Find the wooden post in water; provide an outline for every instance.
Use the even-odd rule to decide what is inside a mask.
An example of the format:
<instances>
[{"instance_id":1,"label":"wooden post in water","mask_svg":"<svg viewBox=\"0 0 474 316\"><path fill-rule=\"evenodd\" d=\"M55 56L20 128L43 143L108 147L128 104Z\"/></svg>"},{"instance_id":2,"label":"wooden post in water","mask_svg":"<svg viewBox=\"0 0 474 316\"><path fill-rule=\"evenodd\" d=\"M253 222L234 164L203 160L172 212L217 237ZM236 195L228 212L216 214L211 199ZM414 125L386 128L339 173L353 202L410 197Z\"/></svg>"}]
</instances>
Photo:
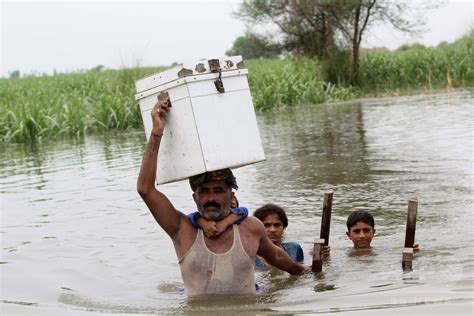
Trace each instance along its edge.
<instances>
[{"instance_id":1,"label":"wooden post in water","mask_svg":"<svg viewBox=\"0 0 474 316\"><path fill-rule=\"evenodd\" d=\"M321 225L320 238L325 240L324 241L324 245L328 247L329 239L330 228L331 216L332 205L333 195L334 191L330 190L331 191L326 191L324 194L323 209L321 221Z\"/></svg>"},{"instance_id":2,"label":"wooden post in water","mask_svg":"<svg viewBox=\"0 0 474 316\"><path fill-rule=\"evenodd\" d=\"M418 201L416 197L412 198L408 201L408 209L406 227L405 243L404 248L409 248L407 247L413 248L413 247L415 240L416 221Z\"/></svg>"},{"instance_id":3,"label":"wooden post in water","mask_svg":"<svg viewBox=\"0 0 474 316\"><path fill-rule=\"evenodd\" d=\"M413 252L413 248L409 247L405 247L407 248L404 248L402 256L402 267L404 271L408 271L412 270Z\"/></svg>"},{"instance_id":4,"label":"wooden post in water","mask_svg":"<svg viewBox=\"0 0 474 316\"><path fill-rule=\"evenodd\" d=\"M323 249L324 243L325 245L325 240L323 239L316 239L314 242L312 267L312 271L315 272L321 272L322 270L322 262L323 254L322 256Z\"/></svg>"},{"instance_id":5,"label":"wooden post in water","mask_svg":"<svg viewBox=\"0 0 474 316\"><path fill-rule=\"evenodd\" d=\"M403 270L412 270L413 253L413 248L415 240L416 222L418 199L415 197L408 200L408 207L406 227L406 231L404 248L402 258L402 266Z\"/></svg>"}]
</instances>

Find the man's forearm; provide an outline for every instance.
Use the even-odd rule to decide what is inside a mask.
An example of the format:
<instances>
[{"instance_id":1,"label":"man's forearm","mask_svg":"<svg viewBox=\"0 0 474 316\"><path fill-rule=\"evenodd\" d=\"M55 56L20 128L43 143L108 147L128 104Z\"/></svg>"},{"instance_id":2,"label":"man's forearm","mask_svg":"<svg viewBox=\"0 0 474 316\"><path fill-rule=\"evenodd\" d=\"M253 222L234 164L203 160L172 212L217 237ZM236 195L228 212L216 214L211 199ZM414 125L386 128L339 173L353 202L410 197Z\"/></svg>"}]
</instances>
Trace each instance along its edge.
<instances>
[{"instance_id":1,"label":"man's forearm","mask_svg":"<svg viewBox=\"0 0 474 316\"><path fill-rule=\"evenodd\" d=\"M152 189L154 189L154 185L157 167L157 158L160 145L161 141L161 136L152 132L149 139L142 163L137 183L137 189L140 195L145 195Z\"/></svg>"},{"instance_id":2,"label":"man's forearm","mask_svg":"<svg viewBox=\"0 0 474 316\"><path fill-rule=\"evenodd\" d=\"M303 274L305 269L304 267L293 260L291 258L287 253L280 248L278 248L277 255L276 255L274 260L269 261L269 263L273 266L277 268L285 271L293 275L298 275Z\"/></svg>"},{"instance_id":3,"label":"man's forearm","mask_svg":"<svg viewBox=\"0 0 474 316\"><path fill-rule=\"evenodd\" d=\"M162 137L166 122L166 117L169 110L170 104L162 101L158 101L150 112L152 118L153 126L146 150L144 154L140 171L137 182L137 190L140 195L148 207L154 218L163 229L171 238L175 238L180 229L180 224L184 214L177 211L165 195L157 190L155 186L155 179L157 171L157 163L158 153Z\"/></svg>"}]
</instances>

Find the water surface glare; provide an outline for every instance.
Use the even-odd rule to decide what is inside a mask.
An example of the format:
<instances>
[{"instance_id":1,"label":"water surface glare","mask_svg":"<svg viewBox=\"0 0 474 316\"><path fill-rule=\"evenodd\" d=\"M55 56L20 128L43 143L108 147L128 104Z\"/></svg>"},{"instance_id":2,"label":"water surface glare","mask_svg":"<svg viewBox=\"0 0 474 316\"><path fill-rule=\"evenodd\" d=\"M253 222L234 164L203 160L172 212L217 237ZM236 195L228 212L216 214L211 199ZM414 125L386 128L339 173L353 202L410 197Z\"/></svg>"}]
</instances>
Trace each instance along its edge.
<instances>
[{"instance_id":1,"label":"water surface glare","mask_svg":"<svg viewBox=\"0 0 474 316\"><path fill-rule=\"evenodd\" d=\"M145 137L142 130L86 137L80 141L67 140L41 144L33 148L16 145L4 146L0 152L1 252L0 264L1 288L0 298L2 314L23 313L47 314L160 313L231 313L236 310L257 313L310 313L343 312L378 313L382 312L473 313L473 218L473 150L474 130L473 91L447 95L420 96L364 101L350 104L308 105L265 112L257 116L267 161L235 170L240 189L237 193L240 203L252 211L269 201L286 207L290 222L285 239L299 241L305 251L305 264L312 263L308 253L314 239L319 237L323 191L335 189L330 239L331 257L324 265L322 273L297 277L273 270L256 274L262 291L252 298L229 297L189 300L185 296L176 256L170 239L155 222L136 192L136 179L145 145ZM346 217L353 209L367 209L375 216L377 232L371 253L354 253L345 234ZM413 262L414 270L408 273L401 270L401 256L404 240L407 202L412 196L419 199L416 239L422 249ZM186 213L193 211L195 207L186 181L161 186L176 208Z\"/></svg>"}]
</instances>

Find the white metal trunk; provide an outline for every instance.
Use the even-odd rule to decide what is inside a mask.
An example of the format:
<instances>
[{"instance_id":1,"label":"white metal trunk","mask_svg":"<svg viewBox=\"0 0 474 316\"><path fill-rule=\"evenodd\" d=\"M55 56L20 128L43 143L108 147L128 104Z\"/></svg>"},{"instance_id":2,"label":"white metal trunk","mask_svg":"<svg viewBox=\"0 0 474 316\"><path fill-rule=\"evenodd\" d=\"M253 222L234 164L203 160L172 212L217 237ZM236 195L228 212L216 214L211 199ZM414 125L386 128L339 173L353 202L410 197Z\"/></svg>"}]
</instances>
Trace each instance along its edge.
<instances>
[{"instance_id":1,"label":"white metal trunk","mask_svg":"<svg viewBox=\"0 0 474 316\"><path fill-rule=\"evenodd\" d=\"M248 70L244 68L241 55L217 60L218 64L206 60L189 65L181 65L168 70L136 81L136 98L139 102L147 139L151 133L152 125L150 113L157 100L159 94L163 91L168 92L172 105L164 132L158 157L157 183L161 184L180 180L209 171L227 168L234 168L261 161L265 159L247 79ZM214 82L221 76L224 92L219 92ZM220 71L215 71L216 64Z\"/></svg>"}]
</instances>

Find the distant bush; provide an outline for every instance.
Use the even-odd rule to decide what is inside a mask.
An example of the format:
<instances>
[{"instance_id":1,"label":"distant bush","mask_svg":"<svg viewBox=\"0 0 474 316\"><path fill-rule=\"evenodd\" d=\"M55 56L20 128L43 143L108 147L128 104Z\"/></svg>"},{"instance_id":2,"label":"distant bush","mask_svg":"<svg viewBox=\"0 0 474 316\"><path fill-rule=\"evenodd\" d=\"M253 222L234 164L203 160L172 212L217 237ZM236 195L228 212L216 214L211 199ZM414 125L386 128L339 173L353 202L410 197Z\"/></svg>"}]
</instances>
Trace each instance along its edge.
<instances>
[{"instance_id":1,"label":"distant bush","mask_svg":"<svg viewBox=\"0 0 474 316\"><path fill-rule=\"evenodd\" d=\"M415 43L413 44L405 44L399 47L396 51L401 52L401 51L414 50L422 50L427 48L427 47L420 43Z\"/></svg>"}]
</instances>

